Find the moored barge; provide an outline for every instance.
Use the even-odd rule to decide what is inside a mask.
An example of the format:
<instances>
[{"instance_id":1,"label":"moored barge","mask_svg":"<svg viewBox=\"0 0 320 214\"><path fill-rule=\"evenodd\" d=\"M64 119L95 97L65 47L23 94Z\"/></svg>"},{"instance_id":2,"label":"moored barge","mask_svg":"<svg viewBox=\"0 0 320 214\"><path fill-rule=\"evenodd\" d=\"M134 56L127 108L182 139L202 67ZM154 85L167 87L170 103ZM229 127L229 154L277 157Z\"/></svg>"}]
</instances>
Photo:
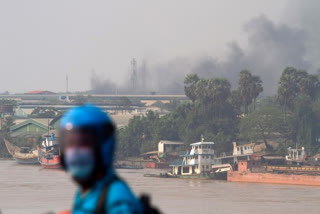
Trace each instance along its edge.
<instances>
[{"instance_id":1,"label":"moored barge","mask_svg":"<svg viewBox=\"0 0 320 214\"><path fill-rule=\"evenodd\" d=\"M307 185L314 186L320 186L320 167L318 166L266 166L262 166L256 161L238 161L238 171L229 171L227 176L227 180L231 182L247 182L256 183L279 184Z\"/></svg>"}]
</instances>

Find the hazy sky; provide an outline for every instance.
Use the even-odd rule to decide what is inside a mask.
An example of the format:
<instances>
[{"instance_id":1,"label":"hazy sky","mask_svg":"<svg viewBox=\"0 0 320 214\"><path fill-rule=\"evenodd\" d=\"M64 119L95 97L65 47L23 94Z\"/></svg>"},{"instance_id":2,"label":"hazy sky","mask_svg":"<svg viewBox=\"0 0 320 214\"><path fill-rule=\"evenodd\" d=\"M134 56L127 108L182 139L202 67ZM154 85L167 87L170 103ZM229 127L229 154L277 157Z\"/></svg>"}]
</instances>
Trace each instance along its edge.
<instances>
[{"instance_id":1,"label":"hazy sky","mask_svg":"<svg viewBox=\"0 0 320 214\"><path fill-rule=\"evenodd\" d=\"M236 40L242 45L246 45L247 39L243 31L243 24L252 18L264 14L275 23L282 21L286 15L287 1L283 0L264 1L250 0L233 1L207 0L196 1L178 0L162 0L156 1L144 0L138 1L132 0L104 1L56 0L52 1L34 0L22 1L0 0L0 69L1 79L0 92L7 90L11 92L23 92L40 89L44 90L65 91L65 76L69 74L69 87L70 91L85 90L90 88L90 77L92 69L97 73L116 82L123 82L131 77L127 76L131 59L135 57L139 64L144 58L151 64L161 63L176 57L187 57L210 56L221 58L225 57L226 47L229 42Z\"/></svg>"}]
</instances>

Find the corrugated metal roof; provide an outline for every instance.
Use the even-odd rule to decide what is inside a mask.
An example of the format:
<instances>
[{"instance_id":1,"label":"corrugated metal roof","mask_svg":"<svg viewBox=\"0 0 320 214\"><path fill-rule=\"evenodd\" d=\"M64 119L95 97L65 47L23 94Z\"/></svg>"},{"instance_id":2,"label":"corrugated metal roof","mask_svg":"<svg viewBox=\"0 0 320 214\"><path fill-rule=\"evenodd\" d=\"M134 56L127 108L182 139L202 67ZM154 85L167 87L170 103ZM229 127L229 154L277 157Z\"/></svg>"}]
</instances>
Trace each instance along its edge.
<instances>
[{"instance_id":1,"label":"corrugated metal roof","mask_svg":"<svg viewBox=\"0 0 320 214\"><path fill-rule=\"evenodd\" d=\"M44 129L47 129L48 127L48 126L40 122L33 119L29 119L23 122L10 127L10 130L11 132L24 126L31 123Z\"/></svg>"}]
</instances>

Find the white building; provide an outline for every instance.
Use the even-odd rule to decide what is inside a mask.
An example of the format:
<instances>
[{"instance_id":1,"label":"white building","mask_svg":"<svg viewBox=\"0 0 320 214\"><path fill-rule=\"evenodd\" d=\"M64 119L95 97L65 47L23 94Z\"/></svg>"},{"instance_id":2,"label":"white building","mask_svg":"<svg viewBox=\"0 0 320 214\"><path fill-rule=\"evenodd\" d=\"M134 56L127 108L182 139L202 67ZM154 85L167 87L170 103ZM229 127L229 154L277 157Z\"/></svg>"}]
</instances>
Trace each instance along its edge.
<instances>
[{"instance_id":1,"label":"white building","mask_svg":"<svg viewBox=\"0 0 320 214\"><path fill-rule=\"evenodd\" d=\"M237 145L237 143L235 142L233 142L233 156L244 155L249 155L254 153L254 148L255 144L253 143L241 145Z\"/></svg>"},{"instance_id":2,"label":"white building","mask_svg":"<svg viewBox=\"0 0 320 214\"><path fill-rule=\"evenodd\" d=\"M167 141L165 141L163 140L158 143L158 153L160 154L164 153L177 152L181 151L182 147L185 144L181 142Z\"/></svg>"},{"instance_id":3,"label":"white building","mask_svg":"<svg viewBox=\"0 0 320 214\"><path fill-rule=\"evenodd\" d=\"M180 155L183 159L182 158L182 162L169 165L172 167L172 174L175 175L188 175L206 173L210 173L213 162L214 152L213 148L214 142L199 142L191 144L190 143L191 149L192 150L185 152L185 154Z\"/></svg>"}]
</instances>

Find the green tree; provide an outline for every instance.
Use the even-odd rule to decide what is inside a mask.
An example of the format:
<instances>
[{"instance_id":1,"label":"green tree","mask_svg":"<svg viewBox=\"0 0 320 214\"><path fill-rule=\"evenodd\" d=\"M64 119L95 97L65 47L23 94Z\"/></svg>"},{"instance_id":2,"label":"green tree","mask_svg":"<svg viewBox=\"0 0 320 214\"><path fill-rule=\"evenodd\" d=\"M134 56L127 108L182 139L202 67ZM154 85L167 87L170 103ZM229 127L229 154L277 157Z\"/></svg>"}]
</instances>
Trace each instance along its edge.
<instances>
[{"instance_id":1,"label":"green tree","mask_svg":"<svg viewBox=\"0 0 320 214\"><path fill-rule=\"evenodd\" d=\"M300 96L304 96L308 97L312 100L315 100L316 94L319 89L319 82L318 77L314 75L310 75L305 71L301 70L291 67L287 67L283 72L280 78L278 90L278 99L277 97L279 103L282 107L285 112L289 110L293 112L294 108L295 99Z\"/></svg>"},{"instance_id":2,"label":"green tree","mask_svg":"<svg viewBox=\"0 0 320 214\"><path fill-rule=\"evenodd\" d=\"M198 78L197 74L191 74L187 75L184 81L185 86L184 87L185 95L194 103L197 97L196 92L196 84L199 80L199 76Z\"/></svg>"},{"instance_id":3,"label":"green tree","mask_svg":"<svg viewBox=\"0 0 320 214\"><path fill-rule=\"evenodd\" d=\"M8 117L1 118L1 124L0 141L0 157L4 157L6 158L11 156L9 154L4 143L3 139L10 139L10 128L13 124L14 126L14 118L10 116L6 116Z\"/></svg>"},{"instance_id":4,"label":"green tree","mask_svg":"<svg viewBox=\"0 0 320 214\"><path fill-rule=\"evenodd\" d=\"M1 132L3 137L5 138L9 138L10 134L10 127L14 125L14 123L15 119L13 117L9 116L2 118L1 121Z\"/></svg>"},{"instance_id":5,"label":"green tree","mask_svg":"<svg viewBox=\"0 0 320 214\"><path fill-rule=\"evenodd\" d=\"M240 126L240 131L239 136L241 140L257 141L262 140L266 145L269 150L272 147L268 143L268 141L275 137L282 138L283 143L287 143L290 140L291 134L290 126L284 118L281 110L277 108L273 107L264 107L245 116L241 119Z\"/></svg>"},{"instance_id":6,"label":"green tree","mask_svg":"<svg viewBox=\"0 0 320 214\"><path fill-rule=\"evenodd\" d=\"M252 80L250 90L251 88L251 94L253 101L254 107L254 111L256 107L256 102L259 95L263 92L262 81L259 76L252 76Z\"/></svg>"},{"instance_id":7,"label":"green tree","mask_svg":"<svg viewBox=\"0 0 320 214\"><path fill-rule=\"evenodd\" d=\"M263 90L261 78L257 76L253 76L250 71L246 70L241 70L240 75L238 83L238 93L239 97L241 100L242 105L244 109L244 113L248 115L249 109L249 105L253 103L254 103L254 109L255 107L256 99Z\"/></svg>"},{"instance_id":8,"label":"green tree","mask_svg":"<svg viewBox=\"0 0 320 214\"><path fill-rule=\"evenodd\" d=\"M317 142L319 137L319 132L318 127L319 119L313 109L313 106L311 98L306 96L303 96L296 99L294 105L294 109L293 114L294 118L291 122L293 126L294 144L300 147L304 146L307 150L313 154L316 152L319 147Z\"/></svg>"}]
</instances>

